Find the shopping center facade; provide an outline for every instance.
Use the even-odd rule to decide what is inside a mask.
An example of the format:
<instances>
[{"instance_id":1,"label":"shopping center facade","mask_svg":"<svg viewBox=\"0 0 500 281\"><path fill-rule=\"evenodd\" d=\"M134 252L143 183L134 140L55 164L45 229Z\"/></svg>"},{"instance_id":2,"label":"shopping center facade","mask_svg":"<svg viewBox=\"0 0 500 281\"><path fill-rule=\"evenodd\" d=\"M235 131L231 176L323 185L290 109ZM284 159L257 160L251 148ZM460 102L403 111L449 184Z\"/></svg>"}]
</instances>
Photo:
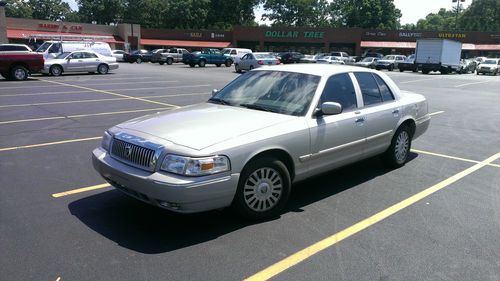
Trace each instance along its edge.
<instances>
[{"instance_id":1,"label":"shopping center facade","mask_svg":"<svg viewBox=\"0 0 500 281\"><path fill-rule=\"evenodd\" d=\"M109 42L112 48L130 50L142 48L149 49L168 47L182 47L191 50L198 50L204 48L217 48L234 47L249 48L255 51L268 51L272 52L289 51L296 51L308 54L333 51L345 51L352 55L361 55L368 50L387 54L391 53L408 54L413 53L418 38L442 38L456 40L463 43L463 57L482 56L500 56L500 32L422 31L390 30L379 30L355 28L302 28L280 27L234 27L232 31L204 30L155 29L141 27L137 24L100 25L92 24L12 18L4 18L0 10L0 43L7 41L11 43L23 43L35 46L46 40L92 40Z\"/></svg>"}]
</instances>

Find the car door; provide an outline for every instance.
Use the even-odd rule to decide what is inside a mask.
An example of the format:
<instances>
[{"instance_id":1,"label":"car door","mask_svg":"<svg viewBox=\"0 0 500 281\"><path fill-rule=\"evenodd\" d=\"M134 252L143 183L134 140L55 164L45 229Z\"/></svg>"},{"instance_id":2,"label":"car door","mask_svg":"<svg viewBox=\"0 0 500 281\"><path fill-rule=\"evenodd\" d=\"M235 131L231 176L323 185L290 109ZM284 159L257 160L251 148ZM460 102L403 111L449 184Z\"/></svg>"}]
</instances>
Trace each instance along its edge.
<instances>
[{"instance_id":1,"label":"car door","mask_svg":"<svg viewBox=\"0 0 500 281\"><path fill-rule=\"evenodd\" d=\"M84 70L86 71L93 72L97 71L97 68L101 61L97 55L93 53L87 52L85 52L83 53L84 59L83 58L84 64Z\"/></svg>"},{"instance_id":2,"label":"car door","mask_svg":"<svg viewBox=\"0 0 500 281\"><path fill-rule=\"evenodd\" d=\"M67 72L73 72L84 71L83 53L81 52L73 52L66 60L66 62L64 66L64 70Z\"/></svg>"},{"instance_id":3,"label":"car door","mask_svg":"<svg viewBox=\"0 0 500 281\"><path fill-rule=\"evenodd\" d=\"M353 162L362 158L364 153L365 138L366 132L363 114L360 108L359 94L355 89L352 79L352 75L348 73L344 73L331 76L326 83L318 105L318 107L324 102L336 102L342 105L343 110L341 114L315 117L308 120L310 129L311 141L311 153L308 158L303 156L301 160L310 160L310 170L316 172L321 172Z\"/></svg>"},{"instance_id":4,"label":"car door","mask_svg":"<svg viewBox=\"0 0 500 281\"><path fill-rule=\"evenodd\" d=\"M249 66L249 59L248 61L249 54L245 55L241 58L241 59L239 63L239 68L243 70L248 70Z\"/></svg>"},{"instance_id":5,"label":"car door","mask_svg":"<svg viewBox=\"0 0 500 281\"><path fill-rule=\"evenodd\" d=\"M366 144L365 153L367 157L384 152L389 146L393 135L397 129L397 125L400 119L400 108L397 103L391 90L385 81L377 74L369 72L355 72L354 75L360 89L363 103L363 112L365 116L366 134Z\"/></svg>"}]
</instances>

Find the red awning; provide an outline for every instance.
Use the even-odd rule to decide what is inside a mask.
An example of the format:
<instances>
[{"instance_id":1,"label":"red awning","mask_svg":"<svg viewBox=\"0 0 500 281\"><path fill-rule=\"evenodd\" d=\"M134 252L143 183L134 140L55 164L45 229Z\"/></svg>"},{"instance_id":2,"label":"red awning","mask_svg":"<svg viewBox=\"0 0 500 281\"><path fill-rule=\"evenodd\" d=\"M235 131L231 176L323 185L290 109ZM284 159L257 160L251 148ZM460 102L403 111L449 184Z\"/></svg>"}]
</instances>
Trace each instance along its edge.
<instances>
[{"instance_id":1,"label":"red awning","mask_svg":"<svg viewBox=\"0 0 500 281\"><path fill-rule=\"evenodd\" d=\"M109 43L124 43L124 41L121 37L113 35L86 34L72 33L57 32L43 31L31 30L11 29L7 29L7 37L13 39L27 39L32 38L47 39L53 36L60 36L64 40L72 40L93 39L93 36L96 41L101 41Z\"/></svg>"},{"instance_id":2,"label":"red awning","mask_svg":"<svg viewBox=\"0 0 500 281\"><path fill-rule=\"evenodd\" d=\"M489 51L500 51L500 44L471 44L465 43L462 45L462 49L465 50L470 50Z\"/></svg>"},{"instance_id":3,"label":"red awning","mask_svg":"<svg viewBox=\"0 0 500 281\"><path fill-rule=\"evenodd\" d=\"M414 42L398 42L378 41L361 41L361 45L359 45L363 48L385 48L406 49L411 49L416 47L416 43Z\"/></svg>"},{"instance_id":4,"label":"red awning","mask_svg":"<svg viewBox=\"0 0 500 281\"><path fill-rule=\"evenodd\" d=\"M159 46L186 47L190 47L213 48L224 48L229 46L232 42L222 42L202 41L198 41L176 40L169 40L147 39L141 39L140 42L141 45Z\"/></svg>"}]
</instances>

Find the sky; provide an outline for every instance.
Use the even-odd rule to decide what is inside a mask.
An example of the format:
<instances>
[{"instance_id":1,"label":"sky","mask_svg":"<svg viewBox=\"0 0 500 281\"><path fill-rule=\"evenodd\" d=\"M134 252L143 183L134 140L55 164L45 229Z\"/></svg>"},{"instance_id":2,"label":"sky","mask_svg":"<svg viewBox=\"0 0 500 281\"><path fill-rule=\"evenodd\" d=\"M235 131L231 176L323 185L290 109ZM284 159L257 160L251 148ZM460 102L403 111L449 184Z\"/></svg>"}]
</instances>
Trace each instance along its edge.
<instances>
[{"instance_id":1,"label":"sky","mask_svg":"<svg viewBox=\"0 0 500 281\"><path fill-rule=\"evenodd\" d=\"M436 13L441 8L451 9L453 6L452 0L394 0L396 7L402 11L401 24L416 23L419 19L424 18L427 14L432 13ZM257 21L261 22L260 20L263 10L257 8L255 12ZM76 6L75 0L65 0L63 1L68 2L73 9L77 9L77 4ZM469 6L473 0L467 0L461 4L465 8Z\"/></svg>"}]
</instances>

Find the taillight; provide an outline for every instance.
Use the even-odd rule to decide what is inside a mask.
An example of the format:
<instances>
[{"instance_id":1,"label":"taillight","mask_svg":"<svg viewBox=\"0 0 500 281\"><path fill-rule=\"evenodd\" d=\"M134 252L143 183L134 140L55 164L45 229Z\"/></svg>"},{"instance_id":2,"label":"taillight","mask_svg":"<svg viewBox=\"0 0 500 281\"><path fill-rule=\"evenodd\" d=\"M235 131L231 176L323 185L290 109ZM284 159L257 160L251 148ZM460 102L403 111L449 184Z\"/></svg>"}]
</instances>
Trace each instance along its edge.
<instances>
[{"instance_id":1,"label":"taillight","mask_svg":"<svg viewBox=\"0 0 500 281\"><path fill-rule=\"evenodd\" d=\"M277 63L277 65L281 64L281 62L278 58Z\"/></svg>"},{"instance_id":2,"label":"taillight","mask_svg":"<svg viewBox=\"0 0 500 281\"><path fill-rule=\"evenodd\" d=\"M264 65L264 62L260 60L256 62L260 65Z\"/></svg>"}]
</instances>

